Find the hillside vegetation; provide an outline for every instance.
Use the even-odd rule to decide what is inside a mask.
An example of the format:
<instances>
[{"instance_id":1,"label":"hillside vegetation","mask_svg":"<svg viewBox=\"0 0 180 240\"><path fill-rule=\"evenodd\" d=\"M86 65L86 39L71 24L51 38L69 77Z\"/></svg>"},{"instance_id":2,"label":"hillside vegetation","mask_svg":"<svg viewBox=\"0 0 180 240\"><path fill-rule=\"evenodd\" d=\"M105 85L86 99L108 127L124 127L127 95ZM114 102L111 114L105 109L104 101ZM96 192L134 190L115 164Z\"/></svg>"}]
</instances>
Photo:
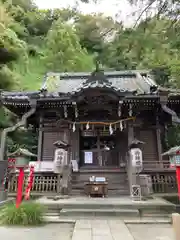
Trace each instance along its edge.
<instances>
[{"instance_id":1,"label":"hillside vegetation","mask_svg":"<svg viewBox=\"0 0 180 240\"><path fill-rule=\"evenodd\" d=\"M35 6L31 0L12 0L12 4L7 3L10 1L3 0L0 9L0 65L0 75L1 79L0 86L1 89L12 89L31 90L40 88L43 76L48 71L91 71L94 67L94 57L99 58L105 69L115 69L119 70L130 69L151 69L159 83L163 85L170 85L179 86L180 79L179 75L180 61L180 55L179 51L180 45L180 25L178 21L174 25L168 16L149 18L141 21L133 28L125 28L123 24L101 14L88 15L84 15L75 9L40 10Z\"/></svg>"},{"instance_id":2,"label":"hillside vegetation","mask_svg":"<svg viewBox=\"0 0 180 240\"><path fill-rule=\"evenodd\" d=\"M163 14L158 13L151 18L141 19L131 28L127 28L120 22L114 20L110 17L106 17L102 14L98 14L86 15L81 13L76 9L66 9L40 10L35 6L31 0L12 0L10 4L8 0L0 0L0 80L0 89L9 90L39 90L45 73L49 71L56 71L60 72L69 71L92 71L95 67L94 60L95 58L100 61L104 69L126 70L137 69L151 69L152 74L158 83L164 86L180 87L180 23L177 17L177 10L174 3L178 1L168 1L168 7L163 9ZM1 110L1 116L0 127L4 127L15 120L8 116L4 118L4 110ZM169 8L169 4L172 4L173 11L166 13ZM143 0L148 4L150 0ZM166 1L158 1L162 3Z\"/></svg>"}]
</instances>

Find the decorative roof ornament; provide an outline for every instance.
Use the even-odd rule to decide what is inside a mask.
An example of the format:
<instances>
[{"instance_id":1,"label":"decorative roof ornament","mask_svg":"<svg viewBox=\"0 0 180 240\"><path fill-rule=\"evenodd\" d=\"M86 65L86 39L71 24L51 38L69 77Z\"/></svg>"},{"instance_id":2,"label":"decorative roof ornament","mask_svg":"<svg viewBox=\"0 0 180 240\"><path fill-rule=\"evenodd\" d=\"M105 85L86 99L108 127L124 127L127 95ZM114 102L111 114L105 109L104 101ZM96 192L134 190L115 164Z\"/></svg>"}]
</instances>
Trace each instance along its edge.
<instances>
[{"instance_id":1,"label":"decorative roof ornament","mask_svg":"<svg viewBox=\"0 0 180 240\"><path fill-rule=\"evenodd\" d=\"M27 149L22 148L18 148L15 152L12 153L8 153L7 156L9 157L20 156L24 155L22 156L32 157L36 157L37 155L32 153Z\"/></svg>"},{"instance_id":2,"label":"decorative roof ornament","mask_svg":"<svg viewBox=\"0 0 180 240\"><path fill-rule=\"evenodd\" d=\"M45 74L43 81L43 83L40 90L43 91L43 90L49 92L56 92L59 86L60 77L59 74L51 72L49 72Z\"/></svg>"},{"instance_id":3,"label":"decorative roof ornament","mask_svg":"<svg viewBox=\"0 0 180 240\"><path fill-rule=\"evenodd\" d=\"M162 156L167 156L176 155L177 152L180 152L180 146L176 146L169 149L169 150L163 153L162 152Z\"/></svg>"},{"instance_id":4,"label":"decorative roof ornament","mask_svg":"<svg viewBox=\"0 0 180 240\"><path fill-rule=\"evenodd\" d=\"M92 83L97 83L97 85L106 85L106 84L110 86L111 85L113 84L111 83L110 83L104 73L104 69L103 71L102 67L100 67L100 63L97 59L96 62L96 67L95 71L93 71L89 78L84 82L84 85L89 84L87 83L94 84Z\"/></svg>"},{"instance_id":5,"label":"decorative roof ornament","mask_svg":"<svg viewBox=\"0 0 180 240\"><path fill-rule=\"evenodd\" d=\"M129 143L129 147L130 149L135 148L139 148L140 146L145 144L145 142L139 140L135 138L134 138L130 144Z\"/></svg>"},{"instance_id":6,"label":"decorative roof ornament","mask_svg":"<svg viewBox=\"0 0 180 240\"><path fill-rule=\"evenodd\" d=\"M62 140L59 140L55 142L54 141L53 145L58 148L62 148L65 149L70 147L70 145L66 142Z\"/></svg>"}]
</instances>

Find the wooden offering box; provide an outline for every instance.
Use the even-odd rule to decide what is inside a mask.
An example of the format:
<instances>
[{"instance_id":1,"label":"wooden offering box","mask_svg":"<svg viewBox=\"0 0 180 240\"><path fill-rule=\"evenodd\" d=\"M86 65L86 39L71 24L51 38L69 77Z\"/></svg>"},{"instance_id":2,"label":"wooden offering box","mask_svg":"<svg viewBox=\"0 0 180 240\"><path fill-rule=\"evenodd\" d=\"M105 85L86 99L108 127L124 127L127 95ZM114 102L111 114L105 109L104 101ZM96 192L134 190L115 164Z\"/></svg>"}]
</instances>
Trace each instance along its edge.
<instances>
[{"instance_id":1,"label":"wooden offering box","mask_svg":"<svg viewBox=\"0 0 180 240\"><path fill-rule=\"evenodd\" d=\"M90 197L107 197L108 193L108 183L105 181L98 181L94 180L96 181L88 181L90 182L86 184L85 189L86 194Z\"/></svg>"}]
</instances>

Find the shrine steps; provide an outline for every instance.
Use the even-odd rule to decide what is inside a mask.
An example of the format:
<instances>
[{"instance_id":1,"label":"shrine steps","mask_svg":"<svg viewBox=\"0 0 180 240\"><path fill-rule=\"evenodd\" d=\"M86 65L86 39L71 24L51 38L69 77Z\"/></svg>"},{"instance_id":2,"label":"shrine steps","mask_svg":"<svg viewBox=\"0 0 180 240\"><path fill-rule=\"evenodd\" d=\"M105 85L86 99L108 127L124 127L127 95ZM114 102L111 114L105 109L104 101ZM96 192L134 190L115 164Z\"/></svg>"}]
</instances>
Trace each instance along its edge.
<instances>
[{"instance_id":1,"label":"shrine steps","mask_svg":"<svg viewBox=\"0 0 180 240\"><path fill-rule=\"evenodd\" d=\"M108 168L101 169L103 168L91 169L86 168L84 169L80 169L80 171L76 173L73 173L72 178L72 195L76 196L85 194L84 189L85 185L89 182L89 178L92 176L101 177L105 177L108 183L108 196L120 196L129 195L129 186L127 174L126 172L118 169L112 169Z\"/></svg>"},{"instance_id":2,"label":"shrine steps","mask_svg":"<svg viewBox=\"0 0 180 240\"><path fill-rule=\"evenodd\" d=\"M113 219L132 220L130 221L141 220L149 220L150 219L156 221L156 220L160 221L161 220L169 222L171 221L171 215L175 210L175 205L167 202L161 199L154 199L140 202L136 202L132 201L130 197L117 197L99 198L77 197L72 197L65 199L54 200L44 197L36 201L42 204L46 207L46 211L45 216L57 217L61 220L72 219L76 220L79 219Z\"/></svg>"}]
</instances>

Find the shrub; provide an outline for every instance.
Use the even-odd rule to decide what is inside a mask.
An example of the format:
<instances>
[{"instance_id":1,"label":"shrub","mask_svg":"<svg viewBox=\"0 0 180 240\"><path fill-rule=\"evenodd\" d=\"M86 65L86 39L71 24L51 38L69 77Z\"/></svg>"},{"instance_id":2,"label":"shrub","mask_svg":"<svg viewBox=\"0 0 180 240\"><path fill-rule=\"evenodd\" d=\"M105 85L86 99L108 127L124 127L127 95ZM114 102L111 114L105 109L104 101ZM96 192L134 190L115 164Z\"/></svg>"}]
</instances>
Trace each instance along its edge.
<instances>
[{"instance_id":1,"label":"shrub","mask_svg":"<svg viewBox=\"0 0 180 240\"><path fill-rule=\"evenodd\" d=\"M15 204L10 204L0 211L0 221L2 224L11 225L24 225L24 226L28 225L32 225L36 226L37 225L41 225L43 222L43 217L44 209L42 205L36 203L30 202L25 202L21 204L19 208L16 208Z\"/></svg>"}]
</instances>

